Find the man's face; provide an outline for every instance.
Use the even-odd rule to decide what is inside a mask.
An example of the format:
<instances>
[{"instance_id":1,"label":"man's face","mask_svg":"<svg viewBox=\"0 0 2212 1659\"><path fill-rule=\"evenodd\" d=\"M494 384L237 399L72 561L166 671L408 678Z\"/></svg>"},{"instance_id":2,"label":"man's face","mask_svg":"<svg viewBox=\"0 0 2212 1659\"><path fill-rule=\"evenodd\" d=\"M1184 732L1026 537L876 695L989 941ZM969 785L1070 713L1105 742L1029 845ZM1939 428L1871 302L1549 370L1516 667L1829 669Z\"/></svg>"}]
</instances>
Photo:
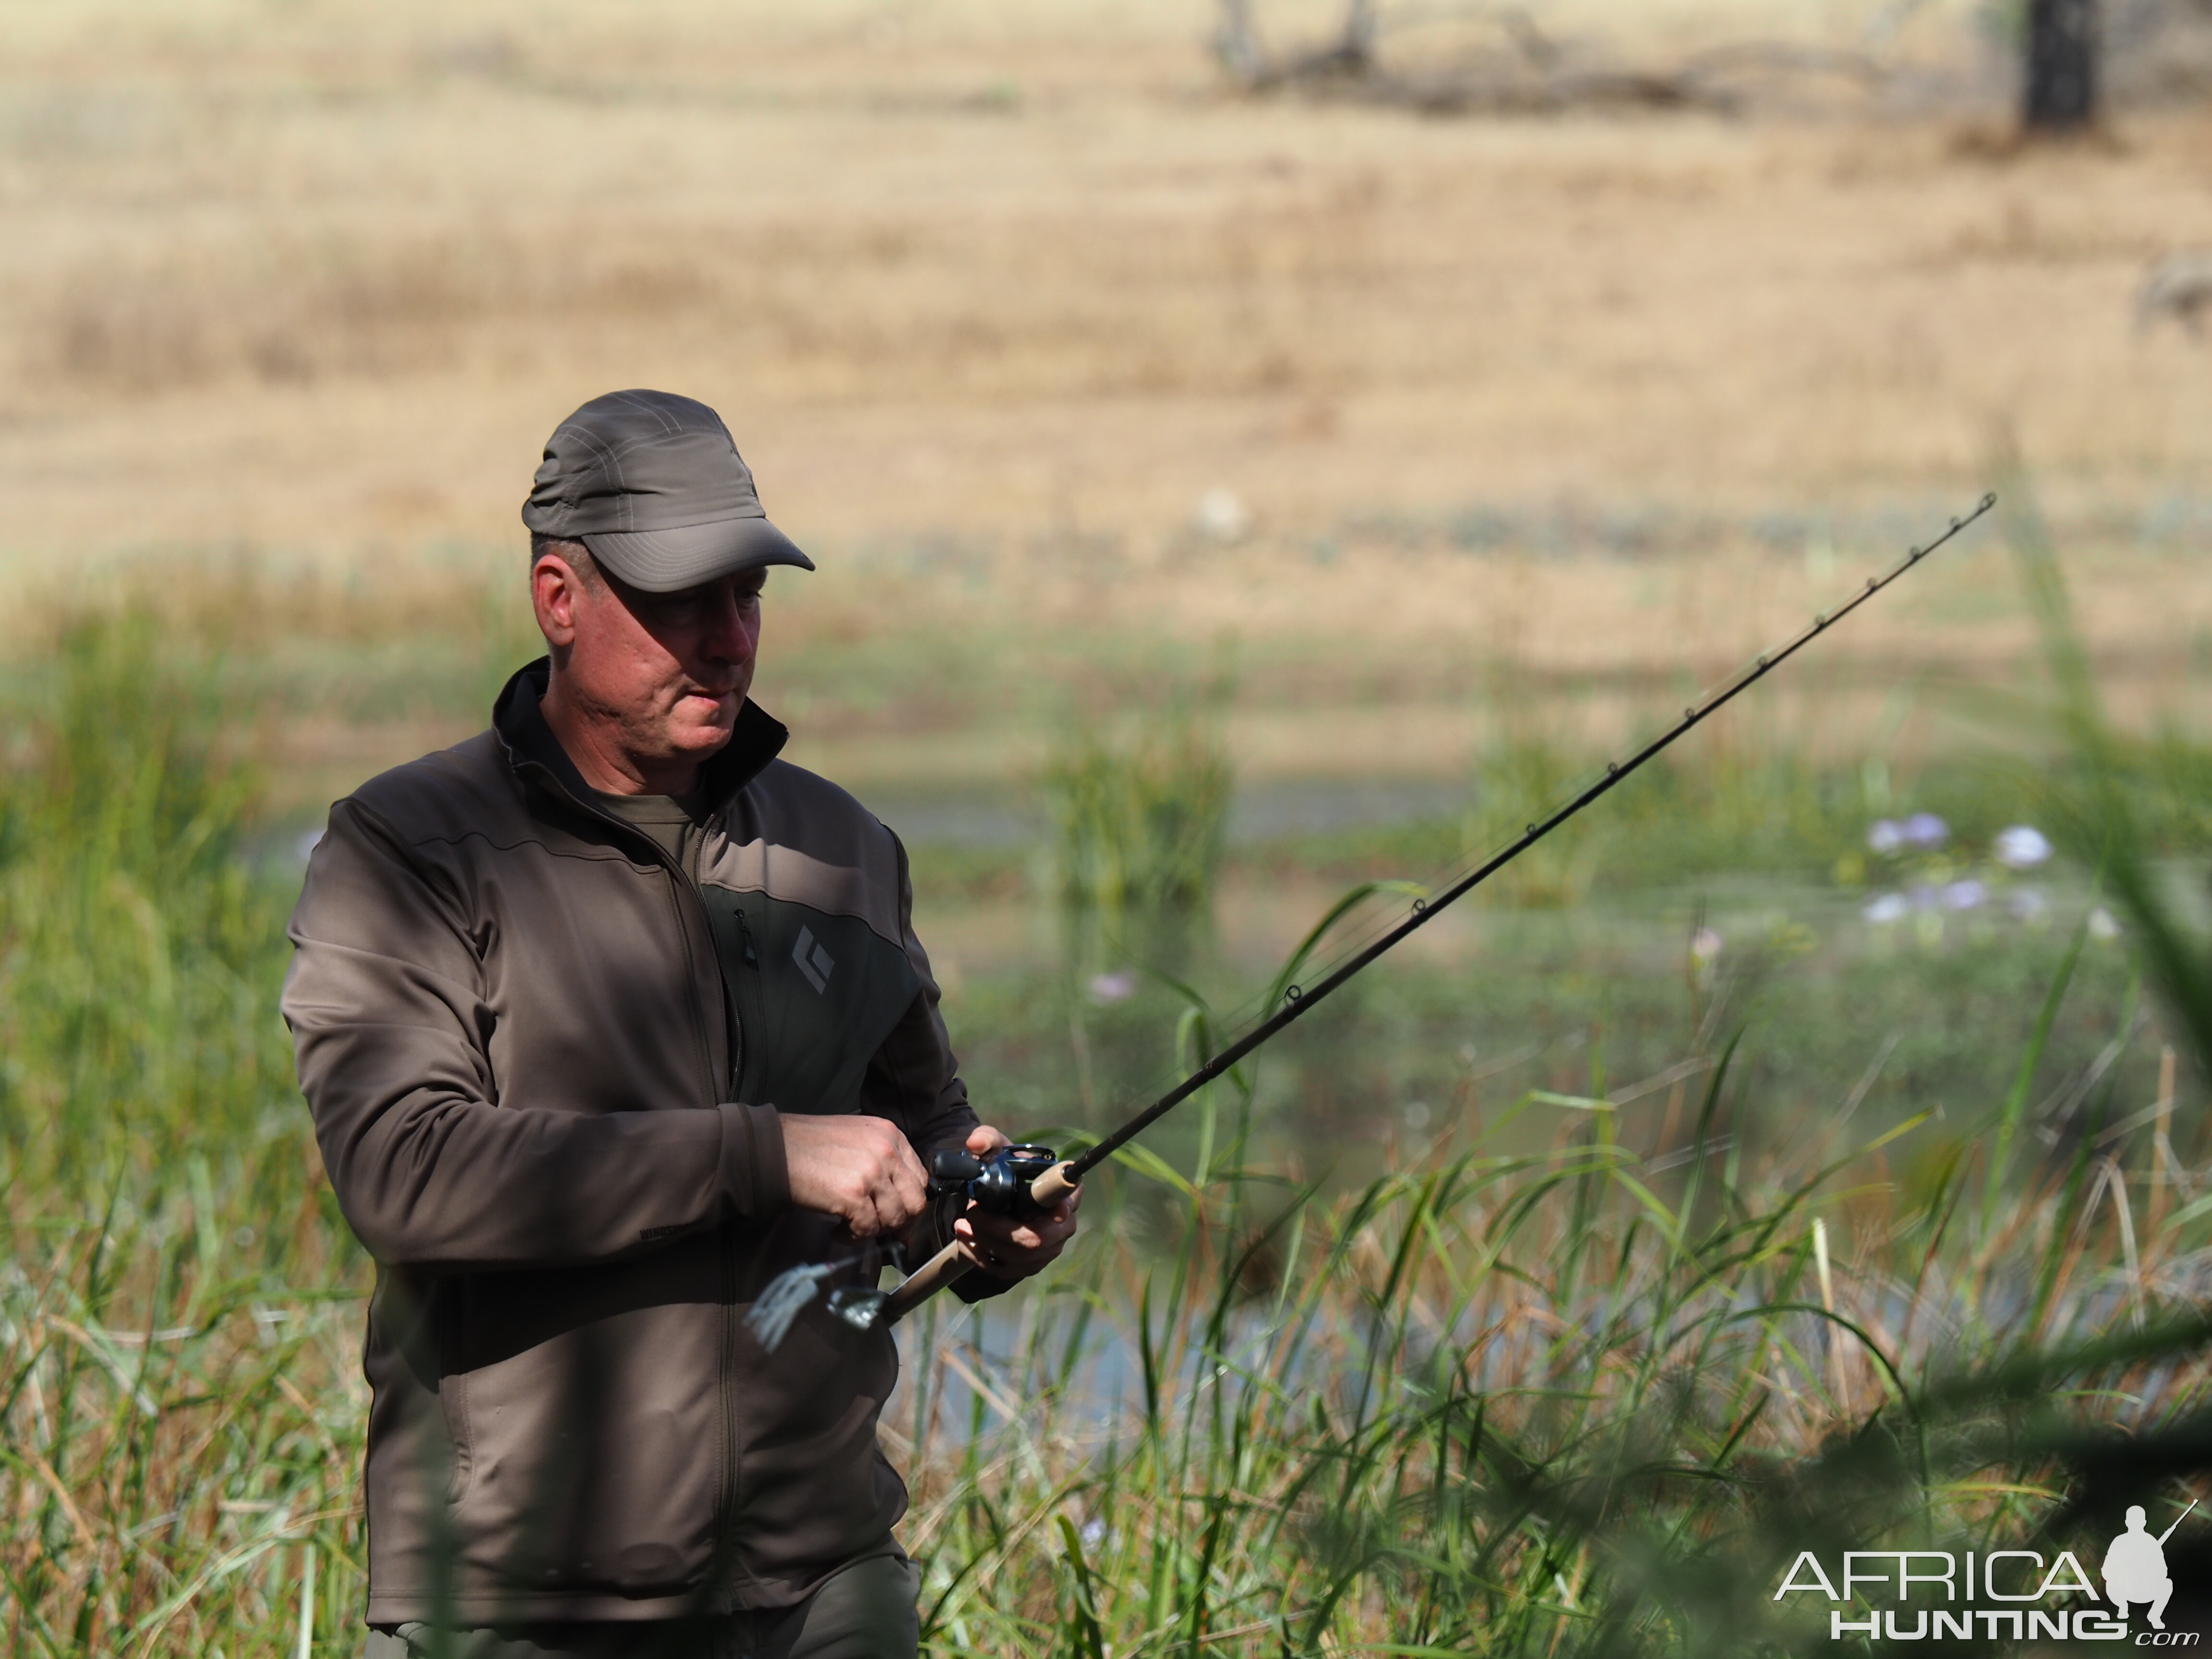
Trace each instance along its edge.
<instances>
[{"instance_id":1,"label":"man's face","mask_svg":"<svg viewBox=\"0 0 2212 1659\"><path fill-rule=\"evenodd\" d=\"M741 573L671 593L650 593L624 585L602 571L599 580L586 583L560 556L548 554L532 569L536 616L581 714L613 738L618 748L641 761L681 764L705 760L726 743L752 680L760 629L763 570Z\"/></svg>"}]
</instances>

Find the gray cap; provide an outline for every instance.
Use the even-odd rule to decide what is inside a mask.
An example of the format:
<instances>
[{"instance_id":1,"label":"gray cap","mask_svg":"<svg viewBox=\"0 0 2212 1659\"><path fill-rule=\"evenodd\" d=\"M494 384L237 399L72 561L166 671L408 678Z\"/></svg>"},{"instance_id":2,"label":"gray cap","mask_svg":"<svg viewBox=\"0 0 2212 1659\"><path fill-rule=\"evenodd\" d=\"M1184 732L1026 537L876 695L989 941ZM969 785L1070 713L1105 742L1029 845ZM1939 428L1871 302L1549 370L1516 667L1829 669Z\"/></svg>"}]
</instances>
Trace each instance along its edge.
<instances>
[{"instance_id":1,"label":"gray cap","mask_svg":"<svg viewBox=\"0 0 2212 1659\"><path fill-rule=\"evenodd\" d=\"M521 516L532 532L582 542L598 562L625 584L648 592L673 592L736 572L772 565L816 568L765 516L751 475L720 416L696 400L657 391L633 390L606 394L586 403L562 422L549 441Z\"/></svg>"}]
</instances>

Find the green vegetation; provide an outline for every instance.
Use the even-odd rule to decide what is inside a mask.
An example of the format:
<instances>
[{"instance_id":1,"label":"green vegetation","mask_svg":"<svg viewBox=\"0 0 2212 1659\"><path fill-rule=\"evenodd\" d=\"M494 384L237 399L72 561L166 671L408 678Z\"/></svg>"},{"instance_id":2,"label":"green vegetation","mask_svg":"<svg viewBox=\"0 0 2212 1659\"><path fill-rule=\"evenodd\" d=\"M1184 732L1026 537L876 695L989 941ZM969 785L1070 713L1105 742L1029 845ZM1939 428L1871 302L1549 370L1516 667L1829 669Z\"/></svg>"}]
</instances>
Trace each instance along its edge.
<instances>
[{"instance_id":1,"label":"green vegetation","mask_svg":"<svg viewBox=\"0 0 2212 1659\"><path fill-rule=\"evenodd\" d=\"M150 619L135 613L75 628L16 729L28 743L0 795L0 1492L8 1522L0 1540L0 1628L11 1654L276 1653L295 1638L304 1577L321 1564L313 1627L332 1643L355 1641L362 1533L354 1492L364 1401L356 1375L361 1263L321 1179L272 1000L283 967L286 894L245 857L257 777L238 753L216 677L162 659Z\"/></svg>"},{"instance_id":2,"label":"green vegetation","mask_svg":"<svg viewBox=\"0 0 2212 1659\"><path fill-rule=\"evenodd\" d=\"M1078 728L1049 762L1040 782L1052 817L1058 894L1064 905L1116 916L1139 912L1192 912L1210 902L1222 862L1233 777L1211 709L1180 690L1170 695L1167 708L1122 724L1132 729L1111 733L1095 725ZM1218 705L1222 694L1215 691L1204 702Z\"/></svg>"},{"instance_id":3,"label":"green vegetation","mask_svg":"<svg viewBox=\"0 0 2212 1659\"><path fill-rule=\"evenodd\" d=\"M2051 711L2073 760L1989 794L1931 772L1894 781L1749 750L1683 762L1479 912L1465 950L1391 964L1094 1183L1082 1245L1049 1284L972 1314L935 1303L905 1333L909 1377L886 1428L917 1497L903 1536L923 1562L932 1650L988 1655L1785 1653L1826 1637L1826 1601L1771 1597L1800 1549L2100 1547L2124 1502L2162 1504L2201 1463L2206 1328L2194 1310L2212 1224L2192 1104L2212 1053L2206 948L2163 875L2211 799L2185 747L2127 744L2105 730L2045 565L2033 562L2068 696ZM355 1484L365 1405L355 1347L368 1273L323 1182L274 1009L295 865L269 852L247 662L224 661L131 614L84 623L15 677L0 828L0 1621L12 1654L279 1654L356 1650L363 1546ZM1083 1133L1216 1041L1263 975L1196 939L1185 982L977 974L953 1009L977 1087L1016 1128ZM1187 905L1209 890L1226 793L1218 757L1196 724L1156 748L1079 748L1053 783L1085 890ZM1997 888L1988 837L2016 815L2045 823L2100 882L2124 935L2100 939L2081 878L2023 920L1996 903L1865 922L1870 896L1971 879ZM1522 744L1411 872L1455 859L1579 764ZM1410 840L1246 848L1220 879L1383 873ZM1958 831L1942 848L1869 853L1869 812L1935 809ZM449 672L483 687L488 653Z\"/></svg>"},{"instance_id":4,"label":"green vegetation","mask_svg":"<svg viewBox=\"0 0 2212 1659\"><path fill-rule=\"evenodd\" d=\"M1173 1194L1181 1227L1126 1226L1117 1188L1083 1266L1024 1310L969 1316L953 1366L964 1424L927 1388L915 1390L908 1430L930 1479L910 1536L929 1563L929 1622L945 1651L1486 1654L1783 1653L1828 1640L1826 1600L1773 1595L1800 1551L2031 1547L2094 1560L2125 1502L2166 1502L2202 1466L2207 1321L2192 1297L2208 1211L2172 1139L2173 1073L2142 1112L2110 1064L2135 1034L2136 981L2124 988L2111 1052L2053 1103L2039 1098L2060 1012L2081 996L2087 920L2058 949L2021 1044L1992 1057L1951 1134L1920 1115L1879 1130L1843 1110L1754 1143L1723 1131L1760 1110L1740 1089L1745 1029L1704 1026L1676 1076L1698 1075L1696 1110L1651 1137L1627 1135L1600 1054L1580 1097L1531 1090L1485 1123L1467 1109L1425 1154L1330 1204L1243 1165L1256 1077L1200 1105L1179 1164L1142 1152L1130 1164ZM2046 799L2100 864L2142 949L2148 982L2202 1075L2206 947L2165 905L2131 803L2141 767L2096 717L2086 675L2062 672L2075 763ZM2031 560L2063 671L2069 638L2048 562ZM1566 1109L1533 1151L1515 1148L1510 1131L1540 1108Z\"/></svg>"},{"instance_id":5,"label":"green vegetation","mask_svg":"<svg viewBox=\"0 0 2212 1659\"><path fill-rule=\"evenodd\" d=\"M993 1364L979 1320L963 1350L968 1439L936 1458L910 1537L930 1562L928 1609L944 1651L1001 1653L1180 1652L1237 1640L1242 1651L1516 1654L1793 1652L1826 1637L1826 1601L1775 1604L1771 1595L1800 1549L2070 1547L2091 1559L2112 1518L2057 1517L2106 1451L2087 1424L2119 1419L2155 1498L2172 1485L2156 1443L2186 1438L2201 1385L2202 1320L2129 1324L2130 1297L2156 1305L2170 1232L2122 1289L2101 1187L2076 1170L1976 1221L1969 1168L1955 1159L1928 1182L1842 1203L1838 1176L1878 1146L1838 1146L1826 1170L1759 1181L1707 1138L1705 1113L1673 1180L1610 1137L1602 1115L1544 1154L1516 1158L1473 1150L1393 1174L1334 1206L1294 1206L1259 1227L1240 1214L1227 1173L1188 1195L1193 1224L1171 1262L1116 1261L1047 1319L1019 1322ZM1091 1396L1102 1346L1121 1357L1118 1411L1102 1423ZM927 1449L944 1443L930 1395L917 1390L911 1431Z\"/></svg>"}]
</instances>

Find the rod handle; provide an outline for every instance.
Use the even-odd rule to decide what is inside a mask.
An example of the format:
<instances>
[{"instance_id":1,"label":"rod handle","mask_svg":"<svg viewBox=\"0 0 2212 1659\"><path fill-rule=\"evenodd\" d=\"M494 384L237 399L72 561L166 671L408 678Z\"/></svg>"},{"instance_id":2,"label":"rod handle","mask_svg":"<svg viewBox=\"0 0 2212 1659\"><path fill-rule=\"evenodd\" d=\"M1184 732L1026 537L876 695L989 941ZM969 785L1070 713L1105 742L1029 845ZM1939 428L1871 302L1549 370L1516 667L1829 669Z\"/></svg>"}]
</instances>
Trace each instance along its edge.
<instances>
[{"instance_id":1,"label":"rod handle","mask_svg":"<svg viewBox=\"0 0 2212 1659\"><path fill-rule=\"evenodd\" d=\"M1039 1208L1050 1208L1075 1189L1079 1183L1071 1172L1072 1165L1070 1160L1063 1160L1050 1168L1031 1183L1030 1194L1032 1201Z\"/></svg>"},{"instance_id":2,"label":"rod handle","mask_svg":"<svg viewBox=\"0 0 2212 1659\"><path fill-rule=\"evenodd\" d=\"M957 1241L945 1246L890 1292L880 1316L885 1324L894 1322L922 1302L969 1273L977 1265L967 1245ZM1063 1160L1031 1182L1031 1200L1041 1207L1051 1207L1075 1188L1077 1182L1070 1176L1068 1162Z\"/></svg>"},{"instance_id":3,"label":"rod handle","mask_svg":"<svg viewBox=\"0 0 2212 1659\"><path fill-rule=\"evenodd\" d=\"M884 1324L895 1322L921 1303L969 1272L975 1265L963 1243L956 1242L948 1244L905 1279L890 1292L879 1316Z\"/></svg>"}]
</instances>

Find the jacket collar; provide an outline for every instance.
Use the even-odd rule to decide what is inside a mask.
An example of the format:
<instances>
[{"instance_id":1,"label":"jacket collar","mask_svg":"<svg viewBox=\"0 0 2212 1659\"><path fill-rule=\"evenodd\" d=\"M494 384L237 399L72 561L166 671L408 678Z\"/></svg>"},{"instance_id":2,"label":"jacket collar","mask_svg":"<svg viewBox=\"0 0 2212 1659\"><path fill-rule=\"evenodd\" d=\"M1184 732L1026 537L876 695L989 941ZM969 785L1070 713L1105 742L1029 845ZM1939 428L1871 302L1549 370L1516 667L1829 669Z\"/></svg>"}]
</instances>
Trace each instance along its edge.
<instances>
[{"instance_id":1,"label":"jacket collar","mask_svg":"<svg viewBox=\"0 0 2212 1659\"><path fill-rule=\"evenodd\" d=\"M536 772L577 806L595 811L595 795L543 717L540 702L550 684L550 659L542 657L515 672L499 695L493 713L493 728L517 772ZM777 757L789 738L788 730L748 698L742 707L729 741L701 765L700 791L711 811L718 812Z\"/></svg>"}]
</instances>

